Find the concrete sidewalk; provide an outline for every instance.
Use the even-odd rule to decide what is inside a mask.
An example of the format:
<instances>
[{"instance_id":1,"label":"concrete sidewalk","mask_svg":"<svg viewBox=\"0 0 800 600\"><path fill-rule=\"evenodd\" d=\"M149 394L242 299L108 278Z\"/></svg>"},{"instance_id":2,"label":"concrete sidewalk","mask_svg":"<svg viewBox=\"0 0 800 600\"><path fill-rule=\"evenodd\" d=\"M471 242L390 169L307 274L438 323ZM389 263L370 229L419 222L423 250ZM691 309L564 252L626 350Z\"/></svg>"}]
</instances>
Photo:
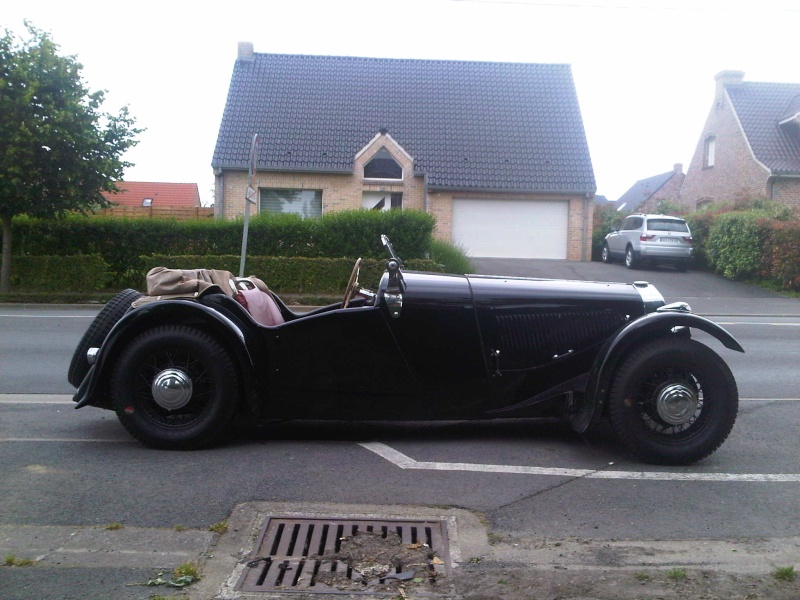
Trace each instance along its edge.
<instances>
[{"instance_id":1,"label":"concrete sidewalk","mask_svg":"<svg viewBox=\"0 0 800 600\"><path fill-rule=\"evenodd\" d=\"M200 600L223 599L247 599L401 598L428 598L413 581L388 588L381 593L308 593L308 588L299 587L243 593L236 588L267 517L423 520L446 523L450 563L444 578L439 580L437 596L470 600L547 598L612 600L640 598L748 598L795 599L800 596L799 582L780 582L771 576L776 566L796 565L800 554L800 539L718 540L645 540L555 539L493 535L481 514L455 508L415 506L350 505L274 502L249 502L236 507L227 522L227 531L221 535L207 531L134 528L111 530L102 527L38 526L0 526L0 551L5 556L35 559L35 566L0 567L0 595L4 600L81 598L148 599L155 597ZM172 569L185 562L198 562L203 579L183 589L144 585L164 572L166 581Z\"/></svg>"}]
</instances>

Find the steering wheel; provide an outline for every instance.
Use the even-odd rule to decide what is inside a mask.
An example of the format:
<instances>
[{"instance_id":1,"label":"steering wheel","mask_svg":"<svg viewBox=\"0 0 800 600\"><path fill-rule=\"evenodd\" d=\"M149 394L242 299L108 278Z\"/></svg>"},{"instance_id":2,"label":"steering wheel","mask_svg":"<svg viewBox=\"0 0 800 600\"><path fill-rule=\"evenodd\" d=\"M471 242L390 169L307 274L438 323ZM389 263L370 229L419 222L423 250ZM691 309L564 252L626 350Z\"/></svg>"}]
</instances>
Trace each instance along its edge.
<instances>
[{"instance_id":1,"label":"steering wheel","mask_svg":"<svg viewBox=\"0 0 800 600\"><path fill-rule=\"evenodd\" d=\"M347 308L355 293L359 286L358 279L360 271L361 258L358 258L356 261L350 276L344 295L342 306L342 308Z\"/></svg>"}]
</instances>

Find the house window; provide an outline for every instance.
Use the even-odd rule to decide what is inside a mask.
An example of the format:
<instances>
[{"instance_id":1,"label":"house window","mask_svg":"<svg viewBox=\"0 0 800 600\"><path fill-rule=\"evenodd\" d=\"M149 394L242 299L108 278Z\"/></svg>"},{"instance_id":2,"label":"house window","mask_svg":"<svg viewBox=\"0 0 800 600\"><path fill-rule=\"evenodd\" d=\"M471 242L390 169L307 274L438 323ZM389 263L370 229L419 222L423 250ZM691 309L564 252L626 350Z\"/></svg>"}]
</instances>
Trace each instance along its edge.
<instances>
[{"instance_id":1,"label":"house window","mask_svg":"<svg viewBox=\"0 0 800 600\"><path fill-rule=\"evenodd\" d=\"M402 180L403 175L401 166L385 148L381 148L364 167L364 178L371 179L389 179Z\"/></svg>"},{"instance_id":2,"label":"house window","mask_svg":"<svg viewBox=\"0 0 800 600\"><path fill-rule=\"evenodd\" d=\"M705 140L704 153L704 168L712 168L715 164L716 144L716 140L715 136L710 136Z\"/></svg>"},{"instance_id":3,"label":"house window","mask_svg":"<svg viewBox=\"0 0 800 600\"><path fill-rule=\"evenodd\" d=\"M396 192L363 192L362 199L362 208L373 210L379 210L384 211L392 209L398 209L402 208L402 193Z\"/></svg>"},{"instance_id":4,"label":"house window","mask_svg":"<svg viewBox=\"0 0 800 600\"><path fill-rule=\"evenodd\" d=\"M151 207L153 203L153 199L151 198L143 198L141 206L144 207Z\"/></svg>"},{"instance_id":5,"label":"house window","mask_svg":"<svg viewBox=\"0 0 800 600\"><path fill-rule=\"evenodd\" d=\"M260 212L298 214L305 218L312 217L320 217L322 213L322 190L273 189L260 189Z\"/></svg>"}]
</instances>

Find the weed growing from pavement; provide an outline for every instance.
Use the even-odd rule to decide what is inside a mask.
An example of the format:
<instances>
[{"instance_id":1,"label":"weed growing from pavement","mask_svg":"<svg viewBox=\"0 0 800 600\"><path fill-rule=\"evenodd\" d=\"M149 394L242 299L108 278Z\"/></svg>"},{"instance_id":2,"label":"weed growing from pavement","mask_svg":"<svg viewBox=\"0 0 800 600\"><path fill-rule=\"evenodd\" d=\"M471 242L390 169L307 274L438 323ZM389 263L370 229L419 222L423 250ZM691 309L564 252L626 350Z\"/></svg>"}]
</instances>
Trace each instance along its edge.
<instances>
[{"instance_id":1,"label":"weed growing from pavement","mask_svg":"<svg viewBox=\"0 0 800 600\"><path fill-rule=\"evenodd\" d=\"M32 559L21 559L12 554L7 554L5 557L4 564L5 566L18 567L27 567L35 565L36 561Z\"/></svg>"},{"instance_id":2,"label":"weed growing from pavement","mask_svg":"<svg viewBox=\"0 0 800 600\"><path fill-rule=\"evenodd\" d=\"M780 581L794 581L797 575L794 566L788 566L786 567L776 567L772 573L772 576L776 579Z\"/></svg>"},{"instance_id":3,"label":"weed growing from pavement","mask_svg":"<svg viewBox=\"0 0 800 600\"><path fill-rule=\"evenodd\" d=\"M105 526L105 529L111 531L119 530L124 528L123 524L119 522L115 522Z\"/></svg>"},{"instance_id":4,"label":"weed growing from pavement","mask_svg":"<svg viewBox=\"0 0 800 600\"><path fill-rule=\"evenodd\" d=\"M649 574L641 572L635 573L635 577L638 581L642 582L646 582L651 580L651 576Z\"/></svg>"},{"instance_id":5,"label":"weed growing from pavement","mask_svg":"<svg viewBox=\"0 0 800 600\"><path fill-rule=\"evenodd\" d=\"M164 578L162 572L154 579L149 580L145 585L150 586L159 586L163 585L176 588L183 588L201 579L199 565L195 562L188 562L180 565L173 570L172 575L169 579Z\"/></svg>"},{"instance_id":6,"label":"weed growing from pavement","mask_svg":"<svg viewBox=\"0 0 800 600\"><path fill-rule=\"evenodd\" d=\"M187 528L181 525L175 525L174 528L175 531L182 532L180 531L185 531Z\"/></svg>"},{"instance_id":7,"label":"weed growing from pavement","mask_svg":"<svg viewBox=\"0 0 800 600\"><path fill-rule=\"evenodd\" d=\"M686 579L687 574L685 570L679 568L675 568L667 572L667 577L674 581L678 581Z\"/></svg>"},{"instance_id":8,"label":"weed growing from pavement","mask_svg":"<svg viewBox=\"0 0 800 600\"><path fill-rule=\"evenodd\" d=\"M199 566L196 562L188 562L180 565L172 572L175 578L191 577L195 580L199 580L201 578Z\"/></svg>"},{"instance_id":9,"label":"weed growing from pavement","mask_svg":"<svg viewBox=\"0 0 800 600\"><path fill-rule=\"evenodd\" d=\"M226 533L228 529L227 521L222 521L214 524L209 527L209 531L220 534L220 535Z\"/></svg>"}]
</instances>

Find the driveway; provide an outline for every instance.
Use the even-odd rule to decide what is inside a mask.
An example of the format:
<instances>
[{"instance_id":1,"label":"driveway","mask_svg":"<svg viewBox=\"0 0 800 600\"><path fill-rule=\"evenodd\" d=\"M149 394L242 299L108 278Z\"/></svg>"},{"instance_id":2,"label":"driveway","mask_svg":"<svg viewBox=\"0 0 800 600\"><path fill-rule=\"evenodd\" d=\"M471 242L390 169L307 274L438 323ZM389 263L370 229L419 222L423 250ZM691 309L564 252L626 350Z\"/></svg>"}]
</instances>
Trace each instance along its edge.
<instances>
[{"instance_id":1,"label":"driveway","mask_svg":"<svg viewBox=\"0 0 800 600\"><path fill-rule=\"evenodd\" d=\"M599 262L584 262L557 260L530 259L470 258L476 273L487 275L618 282L648 281L657 287L667 302L682 300L688 302L696 313L709 316L753 316L758 315L781 316L800 316L800 299L787 297L752 285L730 281L716 274L693 270L681 273L666 267L649 267L630 270L619 264L607 264Z\"/></svg>"}]
</instances>

